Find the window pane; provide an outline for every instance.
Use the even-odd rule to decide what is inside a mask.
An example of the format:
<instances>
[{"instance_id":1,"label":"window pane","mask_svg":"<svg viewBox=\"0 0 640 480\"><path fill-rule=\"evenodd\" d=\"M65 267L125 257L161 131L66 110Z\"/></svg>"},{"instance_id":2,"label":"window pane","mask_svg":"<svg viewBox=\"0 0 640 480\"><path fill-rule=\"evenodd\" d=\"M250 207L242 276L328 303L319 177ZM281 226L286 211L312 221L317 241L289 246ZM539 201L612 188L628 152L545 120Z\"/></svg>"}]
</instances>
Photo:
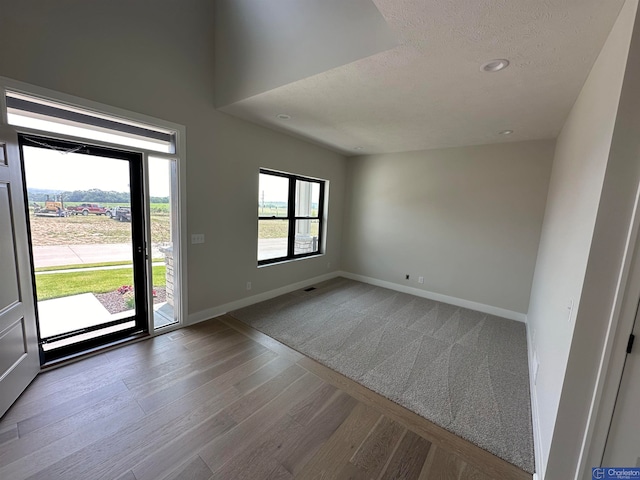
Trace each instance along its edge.
<instances>
[{"instance_id":1,"label":"window pane","mask_svg":"<svg viewBox=\"0 0 640 480\"><path fill-rule=\"evenodd\" d=\"M278 258L287 256L287 250L288 230L289 220L258 220L259 231L258 238L258 260L264 260Z\"/></svg>"},{"instance_id":2,"label":"window pane","mask_svg":"<svg viewBox=\"0 0 640 480\"><path fill-rule=\"evenodd\" d=\"M124 222L116 222L111 218L115 205L129 205L131 195L129 162L125 160L78 153L63 154L51 149L24 145L23 150L26 187L29 205L29 216L41 339L45 339L68 333L133 317L135 310L134 288L145 288L135 284L133 273L133 238L131 216ZM113 265L108 269L78 269L85 264L107 264ZM125 321L115 331L133 327L135 322ZM82 337L75 337L70 343L80 341ZM86 172L102 172L97 176ZM101 336L107 330L97 330ZM44 271L53 268L56 272ZM104 203L110 200L118 203Z\"/></svg>"},{"instance_id":3,"label":"window pane","mask_svg":"<svg viewBox=\"0 0 640 480\"><path fill-rule=\"evenodd\" d=\"M178 246L176 240L179 236L177 219L178 215L177 176L178 166L175 159L169 159L149 157L149 183L151 238L153 258L152 280L153 290L153 309L154 329L180 322L178 316L180 297L179 281Z\"/></svg>"},{"instance_id":4,"label":"window pane","mask_svg":"<svg viewBox=\"0 0 640 480\"><path fill-rule=\"evenodd\" d=\"M270 217L287 217L288 213L287 207L289 186L289 182L288 178L260 173L259 178L259 194L258 215Z\"/></svg>"},{"instance_id":5,"label":"window pane","mask_svg":"<svg viewBox=\"0 0 640 480\"><path fill-rule=\"evenodd\" d=\"M296 183L296 203L295 216L309 217L318 217L318 208L319 200L320 184L316 182L312 182L297 180Z\"/></svg>"},{"instance_id":6,"label":"window pane","mask_svg":"<svg viewBox=\"0 0 640 480\"><path fill-rule=\"evenodd\" d=\"M319 220L296 220L296 229L294 245L294 255L318 252L319 250Z\"/></svg>"}]
</instances>

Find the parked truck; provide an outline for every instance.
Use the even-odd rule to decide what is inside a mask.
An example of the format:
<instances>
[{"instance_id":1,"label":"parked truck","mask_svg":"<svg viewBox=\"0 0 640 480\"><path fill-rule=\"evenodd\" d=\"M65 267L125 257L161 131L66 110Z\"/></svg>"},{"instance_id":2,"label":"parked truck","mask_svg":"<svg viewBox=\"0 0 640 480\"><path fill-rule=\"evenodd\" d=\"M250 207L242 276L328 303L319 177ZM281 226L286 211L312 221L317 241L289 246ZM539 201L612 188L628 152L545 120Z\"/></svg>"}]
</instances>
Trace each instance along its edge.
<instances>
[{"instance_id":1,"label":"parked truck","mask_svg":"<svg viewBox=\"0 0 640 480\"><path fill-rule=\"evenodd\" d=\"M112 219L122 222L131 222L131 210L129 206L118 206L110 210L110 215Z\"/></svg>"},{"instance_id":2,"label":"parked truck","mask_svg":"<svg viewBox=\"0 0 640 480\"><path fill-rule=\"evenodd\" d=\"M68 214L73 215L82 215L86 216L90 214L111 216L111 211L105 207L102 206L96 203L83 203L79 205L66 207Z\"/></svg>"}]
</instances>

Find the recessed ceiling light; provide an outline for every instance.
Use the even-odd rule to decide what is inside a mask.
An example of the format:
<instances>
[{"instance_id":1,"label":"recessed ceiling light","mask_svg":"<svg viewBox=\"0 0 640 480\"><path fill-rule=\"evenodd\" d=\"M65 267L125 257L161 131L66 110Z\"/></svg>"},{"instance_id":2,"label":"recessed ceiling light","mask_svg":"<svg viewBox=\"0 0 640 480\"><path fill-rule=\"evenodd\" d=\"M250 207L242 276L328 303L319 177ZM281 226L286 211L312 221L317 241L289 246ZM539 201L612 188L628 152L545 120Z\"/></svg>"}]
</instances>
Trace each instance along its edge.
<instances>
[{"instance_id":1,"label":"recessed ceiling light","mask_svg":"<svg viewBox=\"0 0 640 480\"><path fill-rule=\"evenodd\" d=\"M276 115L277 118L283 120L287 120L291 119L291 116L287 114L281 113Z\"/></svg>"},{"instance_id":2,"label":"recessed ceiling light","mask_svg":"<svg viewBox=\"0 0 640 480\"><path fill-rule=\"evenodd\" d=\"M482 71L491 73L500 71L504 69L509 66L510 62L505 59L496 59L488 62L482 65L481 68Z\"/></svg>"},{"instance_id":3,"label":"recessed ceiling light","mask_svg":"<svg viewBox=\"0 0 640 480\"><path fill-rule=\"evenodd\" d=\"M501 135L510 135L515 132L512 130L504 130L498 133Z\"/></svg>"},{"instance_id":4,"label":"recessed ceiling light","mask_svg":"<svg viewBox=\"0 0 640 480\"><path fill-rule=\"evenodd\" d=\"M361 150L364 148L361 146L358 146L354 147L354 150Z\"/></svg>"}]
</instances>

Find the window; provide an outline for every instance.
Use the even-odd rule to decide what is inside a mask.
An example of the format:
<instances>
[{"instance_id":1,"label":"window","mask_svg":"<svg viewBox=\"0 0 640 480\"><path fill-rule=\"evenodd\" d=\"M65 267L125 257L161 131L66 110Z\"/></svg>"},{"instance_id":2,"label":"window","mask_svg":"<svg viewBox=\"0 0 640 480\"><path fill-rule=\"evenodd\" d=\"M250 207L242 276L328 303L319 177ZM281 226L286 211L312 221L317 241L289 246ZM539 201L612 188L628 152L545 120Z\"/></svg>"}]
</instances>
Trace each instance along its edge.
<instances>
[{"instance_id":1,"label":"window","mask_svg":"<svg viewBox=\"0 0 640 480\"><path fill-rule=\"evenodd\" d=\"M261 265L319 254L322 250L323 210L326 181L302 177L297 175L260 169L259 180L258 223L258 264Z\"/></svg>"}]
</instances>

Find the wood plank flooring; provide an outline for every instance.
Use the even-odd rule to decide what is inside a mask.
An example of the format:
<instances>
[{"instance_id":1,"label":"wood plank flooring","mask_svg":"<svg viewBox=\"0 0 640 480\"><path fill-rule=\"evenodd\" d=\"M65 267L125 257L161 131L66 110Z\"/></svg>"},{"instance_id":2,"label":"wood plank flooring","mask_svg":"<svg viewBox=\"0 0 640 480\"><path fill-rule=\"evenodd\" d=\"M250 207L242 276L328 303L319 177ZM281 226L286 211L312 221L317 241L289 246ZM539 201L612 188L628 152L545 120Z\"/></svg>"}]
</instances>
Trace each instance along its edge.
<instances>
[{"instance_id":1,"label":"wood plank flooring","mask_svg":"<svg viewBox=\"0 0 640 480\"><path fill-rule=\"evenodd\" d=\"M301 479L513 479L532 480L530 475L272 339L226 315L221 317L112 351L41 374L0 421L0 478L9 480L30 479L196 480L223 479L278 480Z\"/></svg>"}]
</instances>

